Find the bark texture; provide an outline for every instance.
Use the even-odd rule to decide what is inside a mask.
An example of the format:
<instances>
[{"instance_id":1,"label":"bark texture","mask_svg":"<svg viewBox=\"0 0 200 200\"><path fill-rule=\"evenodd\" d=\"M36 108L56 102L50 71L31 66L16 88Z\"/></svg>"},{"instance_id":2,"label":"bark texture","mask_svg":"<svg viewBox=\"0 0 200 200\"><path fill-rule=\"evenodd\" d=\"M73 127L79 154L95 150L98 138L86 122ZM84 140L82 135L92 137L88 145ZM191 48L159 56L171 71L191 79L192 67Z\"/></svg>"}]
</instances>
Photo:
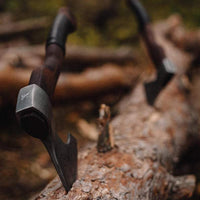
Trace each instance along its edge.
<instances>
[{"instance_id":1,"label":"bark texture","mask_svg":"<svg viewBox=\"0 0 200 200\"><path fill-rule=\"evenodd\" d=\"M35 199L41 200L60 199L86 200L90 199L103 200L111 199L126 200L161 200L172 200L188 199L191 197L195 187L195 177L191 175L180 176L178 177L173 176L173 169L178 162L182 154L190 144L190 140L199 138L197 118L188 99L183 79L183 75L177 75L173 80L161 94L157 100L155 108L147 105L143 86L143 83L138 83L129 96L125 97L118 105L118 114L111 122L114 132L115 148L111 151L104 154L100 153L96 150L96 144L86 146L79 154L78 178L67 195L58 178L54 179ZM192 59L190 55L179 50L164 37L168 29L172 24L169 21L164 24L160 23L159 27L155 27L155 31L162 30L162 37L157 36L159 43L164 46L167 54L178 67L179 74L183 74L188 67Z\"/></svg>"},{"instance_id":2,"label":"bark texture","mask_svg":"<svg viewBox=\"0 0 200 200\"><path fill-rule=\"evenodd\" d=\"M171 173L181 154L187 147L189 137L197 135L196 124L196 119L192 116L191 108L183 91L179 87L179 81L177 77L163 93L157 103L157 108L149 107L146 102L142 84L140 84L133 90L132 94L124 99L118 106L119 110L118 116L113 119L112 124L115 135L114 135L116 147L110 152L103 154L97 152L95 145L90 146L80 151L79 155L78 178L70 192L66 194L59 180L57 179L50 183L47 187L36 199L44 200L49 199L72 199L76 200L83 199L150 199L154 200L164 199L187 199L192 195L195 185L195 178L192 176L174 177Z\"/></svg>"}]
</instances>

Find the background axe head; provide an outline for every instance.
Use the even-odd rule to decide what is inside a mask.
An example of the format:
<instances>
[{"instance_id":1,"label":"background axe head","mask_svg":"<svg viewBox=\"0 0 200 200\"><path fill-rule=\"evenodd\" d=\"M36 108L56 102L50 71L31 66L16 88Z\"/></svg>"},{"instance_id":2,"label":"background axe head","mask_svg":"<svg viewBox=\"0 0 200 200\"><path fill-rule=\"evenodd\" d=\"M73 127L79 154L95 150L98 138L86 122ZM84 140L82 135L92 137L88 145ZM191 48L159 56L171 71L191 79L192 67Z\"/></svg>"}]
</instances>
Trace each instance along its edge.
<instances>
[{"instance_id":1,"label":"background axe head","mask_svg":"<svg viewBox=\"0 0 200 200\"><path fill-rule=\"evenodd\" d=\"M146 93L147 101L149 105L154 105L154 103L156 99L159 94L165 87L169 82L171 80L175 73L175 66L166 58L165 58L162 63L162 64L157 70L157 76L155 81L149 82L144 84L145 89Z\"/></svg>"}]
</instances>

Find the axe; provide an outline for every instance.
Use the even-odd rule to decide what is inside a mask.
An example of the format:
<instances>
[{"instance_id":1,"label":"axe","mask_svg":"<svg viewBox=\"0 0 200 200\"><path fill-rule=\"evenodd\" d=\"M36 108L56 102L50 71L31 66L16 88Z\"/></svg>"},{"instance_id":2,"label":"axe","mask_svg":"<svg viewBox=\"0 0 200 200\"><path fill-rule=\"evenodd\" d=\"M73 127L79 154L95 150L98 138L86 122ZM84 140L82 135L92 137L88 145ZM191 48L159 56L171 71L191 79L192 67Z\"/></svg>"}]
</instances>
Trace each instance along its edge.
<instances>
[{"instance_id":1,"label":"axe","mask_svg":"<svg viewBox=\"0 0 200 200\"><path fill-rule=\"evenodd\" d=\"M56 133L52 113L52 107L51 103L56 84L59 76L65 52L65 44L67 35L76 30L76 23L74 18L67 8L61 8L58 13L52 26L46 44L46 55L44 65L36 69L32 72L28 87L24 87L19 91L16 108L16 116L22 128L30 135L41 140L41 141L45 146L49 154L57 172L64 187L67 192L69 191L77 176L77 144L76 140L72 135L68 134L66 143L64 143Z\"/></svg>"},{"instance_id":2,"label":"axe","mask_svg":"<svg viewBox=\"0 0 200 200\"><path fill-rule=\"evenodd\" d=\"M139 1L140 0L126 0L128 5L134 13L137 19L138 23L138 28L141 35L146 45L149 54L156 68L157 74L156 80L144 84L145 89L146 93L147 101L149 105L153 105L156 99L159 94L166 86L172 78L174 75L176 70L174 65L173 64L166 56L163 48L158 44L157 43L152 30L151 26L150 19L146 11Z\"/></svg>"}]
</instances>

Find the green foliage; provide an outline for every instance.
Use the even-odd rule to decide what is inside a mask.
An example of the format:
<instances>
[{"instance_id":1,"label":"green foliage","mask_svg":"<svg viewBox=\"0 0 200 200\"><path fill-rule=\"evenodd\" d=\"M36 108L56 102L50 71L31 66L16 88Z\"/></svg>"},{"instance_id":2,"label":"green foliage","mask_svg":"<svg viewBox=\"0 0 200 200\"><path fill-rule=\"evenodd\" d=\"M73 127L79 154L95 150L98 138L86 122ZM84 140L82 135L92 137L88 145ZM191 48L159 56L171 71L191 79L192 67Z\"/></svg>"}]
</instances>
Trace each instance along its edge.
<instances>
[{"instance_id":1,"label":"green foliage","mask_svg":"<svg viewBox=\"0 0 200 200\"><path fill-rule=\"evenodd\" d=\"M134 17L130 10L126 7L125 0L55 0L7 0L7 9L15 14L16 19L31 17L35 17L47 15L53 18L55 15L59 7L68 5L76 16L78 23L78 29L76 33L69 37L70 43L104 46L116 46L124 44L133 45L135 41L133 36L137 34L137 25ZM186 0L167 0L169 1L161 0L141 0L146 9L153 20L165 18L171 14L176 12L181 14L187 26L191 27L200 26L200 15L199 0L194 0L190 1Z\"/></svg>"},{"instance_id":2,"label":"green foliage","mask_svg":"<svg viewBox=\"0 0 200 200\"><path fill-rule=\"evenodd\" d=\"M23 0L8 0L7 7L7 9L15 13L15 16L18 18L34 17L46 15L55 15L55 12L56 14L58 8L63 5L63 0Z\"/></svg>"}]
</instances>

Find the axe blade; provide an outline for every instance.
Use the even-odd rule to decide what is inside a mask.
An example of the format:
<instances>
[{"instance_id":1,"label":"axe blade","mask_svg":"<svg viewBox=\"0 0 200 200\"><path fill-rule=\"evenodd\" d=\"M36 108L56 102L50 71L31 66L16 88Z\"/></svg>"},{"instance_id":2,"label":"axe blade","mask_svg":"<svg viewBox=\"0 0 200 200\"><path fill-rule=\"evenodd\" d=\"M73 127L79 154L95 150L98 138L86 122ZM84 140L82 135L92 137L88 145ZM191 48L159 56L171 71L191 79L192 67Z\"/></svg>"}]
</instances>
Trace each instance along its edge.
<instances>
[{"instance_id":1,"label":"axe blade","mask_svg":"<svg viewBox=\"0 0 200 200\"><path fill-rule=\"evenodd\" d=\"M144 84L145 89L146 93L147 101L149 105L154 105L155 101L157 97L160 93L167 85L173 77L175 73L175 67L168 59L164 59L162 64L160 68L158 69L157 73L157 77L155 81L149 82Z\"/></svg>"},{"instance_id":2,"label":"axe blade","mask_svg":"<svg viewBox=\"0 0 200 200\"><path fill-rule=\"evenodd\" d=\"M49 154L58 174L65 189L68 192L72 186L72 185L76 179L77 175L77 144L76 140L72 135L68 134L68 138L66 143L63 142L55 132L54 123L52 113L51 104L48 96L44 90L35 84L32 84L21 89L19 93L18 98L16 110L16 114L19 121L24 130L30 135L41 140L41 141L45 146Z\"/></svg>"},{"instance_id":3,"label":"axe blade","mask_svg":"<svg viewBox=\"0 0 200 200\"><path fill-rule=\"evenodd\" d=\"M43 140L42 141L46 148L49 153L49 154L57 172L64 187L67 192L70 190L77 177L77 143L75 138L70 134L68 134L67 142L65 143L59 138L57 134L53 132L52 134L49 134L47 138Z\"/></svg>"}]
</instances>

